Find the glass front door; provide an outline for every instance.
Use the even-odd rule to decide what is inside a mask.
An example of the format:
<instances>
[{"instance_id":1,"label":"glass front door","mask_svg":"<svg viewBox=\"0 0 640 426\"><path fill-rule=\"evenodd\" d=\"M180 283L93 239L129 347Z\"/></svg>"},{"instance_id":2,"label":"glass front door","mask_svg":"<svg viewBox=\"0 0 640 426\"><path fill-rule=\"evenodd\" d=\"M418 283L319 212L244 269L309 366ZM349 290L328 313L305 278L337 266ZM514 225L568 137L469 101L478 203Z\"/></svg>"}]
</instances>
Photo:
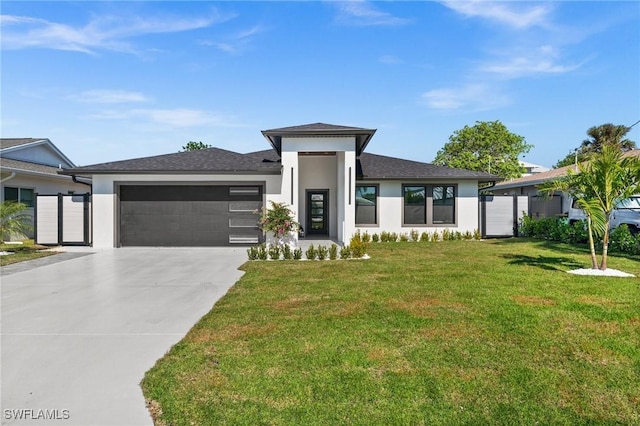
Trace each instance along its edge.
<instances>
[{"instance_id":1,"label":"glass front door","mask_svg":"<svg viewBox=\"0 0 640 426\"><path fill-rule=\"evenodd\" d=\"M318 191L310 191L307 192L307 225L306 234L328 234L328 191L324 190Z\"/></svg>"}]
</instances>

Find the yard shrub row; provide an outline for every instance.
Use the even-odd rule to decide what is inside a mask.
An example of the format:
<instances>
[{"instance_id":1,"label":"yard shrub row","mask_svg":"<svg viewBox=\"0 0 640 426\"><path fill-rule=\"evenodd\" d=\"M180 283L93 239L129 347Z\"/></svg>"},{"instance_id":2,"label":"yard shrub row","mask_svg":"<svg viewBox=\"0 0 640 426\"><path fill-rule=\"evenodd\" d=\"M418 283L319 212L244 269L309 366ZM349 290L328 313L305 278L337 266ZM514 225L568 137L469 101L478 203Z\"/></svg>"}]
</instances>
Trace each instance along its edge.
<instances>
[{"instance_id":1,"label":"yard shrub row","mask_svg":"<svg viewBox=\"0 0 640 426\"><path fill-rule=\"evenodd\" d=\"M524 216L520 222L519 229L519 235L521 236L573 244L584 244L588 243L588 234L586 225L584 221L577 221L570 224L567 218L557 217L537 218L532 218L528 216ZM629 230L628 226L623 224L612 230L610 236L609 251L631 254L640 254L640 233L634 236ZM600 239L595 241L596 245L601 245L602 241Z\"/></svg>"}]
</instances>

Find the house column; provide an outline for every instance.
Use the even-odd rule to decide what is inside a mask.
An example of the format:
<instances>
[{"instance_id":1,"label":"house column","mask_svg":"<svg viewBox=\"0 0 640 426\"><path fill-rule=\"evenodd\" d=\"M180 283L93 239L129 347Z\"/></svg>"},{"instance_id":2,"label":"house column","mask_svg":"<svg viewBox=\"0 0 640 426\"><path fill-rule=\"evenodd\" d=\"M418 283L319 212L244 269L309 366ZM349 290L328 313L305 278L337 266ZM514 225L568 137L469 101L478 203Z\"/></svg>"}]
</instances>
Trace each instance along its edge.
<instances>
[{"instance_id":1,"label":"house column","mask_svg":"<svg viewBox=\"0 0 640 426\"><path fill-rule=\"evenodd\" d=\"M338 204L338 240L347 245L355 231L355 178L356 172L355 168L356 162L355 151L341 151L337 153L338 168L337 166L338 174L337 178L338 184L337 196Z\"/></svg>"},{"instance_id":2,"label":"house column","mask_svg":"<svg viewBox=\"0 0 640 426\"><path fill-rule=\"evenodd\" d=\"M298 186L299 180L299 169L298 152L294 151L284 151L281 153L282 175L282 186L280 202L290 206L290 207L298 221L298 222L303 223L303 218L299 217L300 208L299 207L299 198L298 194L299 190Z\"/></svg>"}]
</instances>

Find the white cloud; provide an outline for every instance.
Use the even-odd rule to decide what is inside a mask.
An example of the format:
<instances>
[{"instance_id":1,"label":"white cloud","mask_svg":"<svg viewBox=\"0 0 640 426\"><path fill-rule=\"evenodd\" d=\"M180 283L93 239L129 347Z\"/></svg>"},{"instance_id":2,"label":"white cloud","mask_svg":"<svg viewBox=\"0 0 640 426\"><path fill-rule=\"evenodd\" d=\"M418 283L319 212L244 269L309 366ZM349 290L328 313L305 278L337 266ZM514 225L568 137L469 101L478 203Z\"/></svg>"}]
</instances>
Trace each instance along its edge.
<instances>
[{"instance_id":1,"label":"white cloud","mask_svg":"<svg viewBox=\"0 0 640 426\"><path fill-rule=\"evenodd\" d=\"M246 30L240 32L234 35L228 36L224 42L220 41L202 40L199 41L200 44L206 46L211 46L228 53L239 53L249 46L254 37L255 36L265 31L264 27L260 25L257 25Z\"/></svg>"},{"instance_id":2,"label":"white cloud","mask_svg":"<svg viewBox=\"0 0 640 426\"><path fill-rule=\"evenodd\" d=\"M441 2L447 7L467 17L478 17L501 23L519 29L523 29L535 26L546 26L549 14L553 10L549 3L537 3L533 5L514 2L497 2L481 0L462 1L456 0L446 0Z\"/></svg>"},{"instance_id":3,"label":"white cloud","mask_svg":"<svg viewBox=\"0 0 640 426\"><path fill-rule=\"evenodd\" d=\"M70 96L69 98L76 101L86 103L112 104L117 103L147 102L151 100L141 93L121 90L87 90L75 95Z\"/></svg>"},{"instance_id":4,"label":"white cloud","mask_svg":"<svg viewBox=\"0 0 640 426\"><path fill-rule=\"evenodd\" d=\"M396 17L389 13L380 10L373 6L370 1L362 0L349 0L351 1L337 2L334 3L338 10L338 16L335 18L338 23L350 25L369 26L391 26L404 25L410 23L411 19Z\"/></svg>"},{"instance_id":5,"label":"white cloud","mask_svg":"<svg viewBox=\"0 0 640 426\"><path fill-rule=\"evenodd\" d=\"M20 16L2 15L0 21L3 27L2 44L2 49L17 49L40 48L75 51L93 54L100 50L111 50L132 53L136 50L126 40L132 37L148 34L181 32L203 28L230 19L215 12L206 17L186 18L174 16L169 16L160 18L128 16L103 16L91 19L85 26L76 26L29 17Z\"/></svg>"},{"instance_id":6,"label":"white cloud","mask_svg":"<svg viewBox=\"0 0 640 426\"><path fill-rule=\"evenodd\" d=\"M165 128L180 128L204 126L210 125L228 127L234 127L238 124L235 117L230 115L201 110L182 108L177 108L173 109L144 109L112 110L104 111L98 114L91 115L91 118L97 119L124 120L135 119L139 125L141 119L155 125L157 130L162 130Z\"/></svg>"},{"instance_id":7,"label":"white cloud","mask_svg":"<svg viewBox=\"0 0 640 426\"><path fill-rule=\"evenodd\" d=\"M507 105L511 102L508 97L500 92L497 88L488 86L483 84L469 84L465 86L453 88L442 88L430 90L422 95L422 99L426 106L432 109L447 111L465 110L476 111L482 111L500 108Z\"/></svg>"},{"instance_id":8,"label":"white cloud","mask_svg":"<svg viewBox=\"0 0 640 426\"><path fill-rule=\"evenodd\" d=\"M505 60L482 64L479 69L480 71L499 75L508 78L516 78L533 75L544 74L561 74L573 71L583 64L561 64L557 62L560 54L554 47L547 45L534 49L528 50L525 52L510 52L501 56L508 56Z\"/></svg>"}]
</instances>

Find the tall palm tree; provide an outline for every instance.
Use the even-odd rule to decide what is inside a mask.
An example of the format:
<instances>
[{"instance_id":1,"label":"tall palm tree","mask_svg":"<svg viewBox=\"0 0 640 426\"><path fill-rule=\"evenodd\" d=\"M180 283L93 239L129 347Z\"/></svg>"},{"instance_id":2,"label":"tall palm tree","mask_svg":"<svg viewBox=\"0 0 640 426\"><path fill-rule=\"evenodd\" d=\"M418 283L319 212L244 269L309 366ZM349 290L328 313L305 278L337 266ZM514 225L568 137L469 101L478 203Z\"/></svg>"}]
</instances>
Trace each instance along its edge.
<instances>
[{"instance_id":1,"label":"tall palm tree","mask_svg":"<svg viewBox=\"0 0 640 426\"><path fill-rule=\"evenodd\" d=\"M26 212L27 206L23 203L12 201L5 201L0 204L0 240L4 241L5 238L9 238L13 235L18 234L23 234L32 229L31 221L32 219L30 215Z\"/></svg>"}]
</instances>

